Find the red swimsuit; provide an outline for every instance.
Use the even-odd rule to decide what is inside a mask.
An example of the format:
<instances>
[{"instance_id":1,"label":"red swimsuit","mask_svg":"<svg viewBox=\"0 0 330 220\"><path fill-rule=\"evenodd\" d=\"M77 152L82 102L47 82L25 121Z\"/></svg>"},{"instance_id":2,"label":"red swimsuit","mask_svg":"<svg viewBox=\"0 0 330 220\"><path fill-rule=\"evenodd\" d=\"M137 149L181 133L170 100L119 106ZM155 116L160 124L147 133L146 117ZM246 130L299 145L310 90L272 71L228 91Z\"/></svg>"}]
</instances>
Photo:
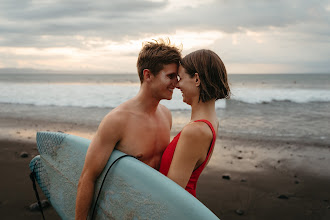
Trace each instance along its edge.
<instances>
[{"instance_id":1,"label":"red swimsuit","mask_svg":"<svg viewBox=\"0 0 330 220\"><path fill-rule=\"evenodd\" d=\"M198 179L201 173L206 165L211 152L212 152L215 143L216 137L215 131L212 125L209 121L205 120L197 120L193 122L206 122L212 131L213 135L213 139L209 148L207 156L205 160L198 168L193 171L188 183L185 189L194 196L196 197L196 187ZM167 176L173 157L175 150L177 144L180 137L181 131L172 141L165 150L162 156L161 163L159 171L163 174Z\"/></svg>"}]
</instances>

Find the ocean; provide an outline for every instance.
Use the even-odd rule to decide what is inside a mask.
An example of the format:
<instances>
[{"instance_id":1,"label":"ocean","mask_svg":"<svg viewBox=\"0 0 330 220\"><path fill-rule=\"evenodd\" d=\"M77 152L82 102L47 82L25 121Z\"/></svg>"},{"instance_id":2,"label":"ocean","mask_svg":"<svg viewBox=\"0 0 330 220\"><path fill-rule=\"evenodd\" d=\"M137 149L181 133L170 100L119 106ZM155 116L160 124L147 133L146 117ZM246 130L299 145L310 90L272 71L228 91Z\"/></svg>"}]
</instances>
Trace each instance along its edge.
<instances>
[{"instance_id":1,"label":"ocean","mask_svg":"<svg viewBox=\"0 0 330 220\"><path fill-rule=\"evenodd\" d=\"M330 143L330 74L230 74L229 79L232 95L230 100L220 100L216 102L217 113L220 120L220 135L231 137L238 136L278 138L288 140L304 139L315 142ZM12 74L0 74L0 104L7 105L24 106L28 105L43 108L49 107L60 108L77 108L81 110L100 109L111 109L131 98L138 92L140 84L137 74ZM182 97L180 91L175 89L172 101L164 100L160 102L168 107L173 113L174 127L180 129L189 120L190 106L182 102ZM101 115L97 117L98 121L105 115ZM6 110L0 108L0 112Z\"/></svg>"},{"instance_id":2,"label":"ocean","mask_svg":"<svg viewBox=\"0 0 330 220\"><path fill-rule=\"evenodd\" d=\"M137 74L85 74L81 75L73 74L0 74L0 103L23 104L28 104L40 106L64 106L87 107L108 107L113 108L117 106L121 103L133 97L139 89L140 84ZM232 74L229 78L233 95L232 94L231 100L254 104L278 101L287 101L297 103L324 102L330 102L330 74L257 74L253 75L249 74ZM179 90L175 90L172 101L162 101L162 103L172 110L179 110L190 109L190 107L182 102L182 97ZM222 100L217 102L217 108L225 108L226 102Z\"/></svg>"}]
</instances>

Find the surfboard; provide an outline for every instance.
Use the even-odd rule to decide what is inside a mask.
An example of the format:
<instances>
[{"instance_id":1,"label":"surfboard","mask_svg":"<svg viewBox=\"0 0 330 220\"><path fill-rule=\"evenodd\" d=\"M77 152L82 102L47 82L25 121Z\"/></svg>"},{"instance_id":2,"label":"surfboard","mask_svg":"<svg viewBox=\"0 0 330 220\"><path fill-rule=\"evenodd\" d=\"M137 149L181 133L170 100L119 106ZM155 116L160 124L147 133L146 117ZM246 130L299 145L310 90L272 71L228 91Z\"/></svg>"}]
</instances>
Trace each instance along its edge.
<instances>
[{"instance_id":1,"label":"surfboard","mask_svg":"<svg viewBox=\"0 0 330 220\"><path fill-rule=\"evenodd\" d=\"M174 182L156 170L136 159L131 157L125 157L115 162L106 177L96 207L94 219L181 219L188 219L192 220L199 219L218 220L218 217L213 214L207 207L185 190ZM75 207L78 182L83 168L85 157L90 141L84 138L68 134L57 132L37 132L37 146L40 154L33 158L30 163L30 170L35 172L37 182L43 192L59 215L63 219L74 219L75 215ZM115 149L109 159L108 163L96 182L92 208L93 207L102 182L109 167L115 160L125 154Z\"/></svg>"}]
</instances>

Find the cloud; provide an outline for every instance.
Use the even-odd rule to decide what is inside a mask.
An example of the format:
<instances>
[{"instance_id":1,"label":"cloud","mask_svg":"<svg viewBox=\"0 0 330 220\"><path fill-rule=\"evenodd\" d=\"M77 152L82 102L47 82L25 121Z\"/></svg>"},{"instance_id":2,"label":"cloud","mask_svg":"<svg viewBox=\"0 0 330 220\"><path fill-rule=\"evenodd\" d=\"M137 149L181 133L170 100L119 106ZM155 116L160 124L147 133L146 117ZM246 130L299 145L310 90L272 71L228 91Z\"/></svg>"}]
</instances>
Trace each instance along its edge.
<instances>
[{"instance_id":1,"label":"cloud","mask_svg":"<svg viewBox=\"0 0 330 220\"><path fill-rule=\"evenodd\" d=\"M6 0L2 4L1 10L2 24L0 30L0 34L11 36L26 34L32 39L41 35L69 36L74 35L96 36L110 38L115 38L119 39L124 36L134 33L139 33L138 27L144 19L145 14L149 16L150 11L156 13L160 8L165 7L165 3L158 2L117 0L107 1L24 1L26 2ZM27 46L30 41L26 41Z\"/></svg>"},{"instance_id":2,"label":"cloud","mask_svg":"<svg viewBox=\"0 0 330 220\"><path fill-rule=\"evenodd\" d=\"M75 68L77 61L93 63L93 67L100 65L105 69L107 65L100 62L102 56L120 56L123 60L127 55L131 65L135 65L132 57L137 54L143 40L161 36L169 36L179 42L183 43L184 53L203 47L210 47L217 52L224 52L230 62L235 63L259 62L272 63L280 63L284 66L289 62L293 65L300 60L304 60L306 66L306 60L314 60L319 63L325 62L323 57L329 57L330 13L330 0L313 1L307 0L278 1L260 0L245 1L241 0L184 0L180 1L170 0L101 0L95 1L79 0L1 0L0 5L0 48L7 53L1 57L7 61L2 61L1 66L12 66L16 63L28 63L33 67L34 58L40 67L43 57L53 57L54 63L60 62L60 53L54 53L54 48L57 48L64 53L63 47L76 53L67 52L61 56L68 64L63 66ZM70 56L77 57L79 53L97 57L98 61L87 60L80 58L71 60ZM15 52L25 48L29 51L34 51L31 57L18 56ZM284 48L288 57L282 56ZM251 58L250 53L255 53L255 58ZM322 64L325 69L330 67ZM21 62L14 61L15 57ZM303 52L308 50L309 54Z\"/></svg>"},{"instance_id":3,"label":"cloud","mask_svg":"<svg viewBox=\"0 0 330 220\"><path fill-rule=\"evenodd\" d=\"M216 30L229 33L240 32L241 28L260 30L274 26L279 27L308 22L318 22L322 17L329 19L326 1L320 1L321 3L316 5L310 1L266 1L258 0L250 1L226 0L202 3L198 1L193 2L192 6L182 3L175 7L175 1L144 1L138 0L86 1L26 1L2 0L1 6L1 21L0 34L12 40L1 41L2 45L23 44L16 35L26 35L25 45L34 45L39 36L49 35L58 36L67 36L78 35L100 37L118 41L125 37L134 38L149 34L173 33L177 30L183 29L190 30Z\"/></svg>"}]
</instances>

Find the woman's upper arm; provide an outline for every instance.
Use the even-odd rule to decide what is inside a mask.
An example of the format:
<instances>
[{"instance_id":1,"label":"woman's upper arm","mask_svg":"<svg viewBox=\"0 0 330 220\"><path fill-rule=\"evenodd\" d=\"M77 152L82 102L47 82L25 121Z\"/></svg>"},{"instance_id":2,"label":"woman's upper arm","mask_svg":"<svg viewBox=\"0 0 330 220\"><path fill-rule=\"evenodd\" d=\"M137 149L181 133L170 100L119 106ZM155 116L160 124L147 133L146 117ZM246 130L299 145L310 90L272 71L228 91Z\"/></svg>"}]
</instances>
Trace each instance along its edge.
<instances>
[{"instance_id":1,"label":"woman's upper arm","mask_svg":"<svg viewBox=\"0 0 330 220\"><path fill-rule=\"evenodd\" d=\"M182 131L175 150L170 168L167 176L174 181L184 188L185 188L195 167L197 163L207 152L205 149L208 149L209 143L208 139L209 139L208 135L205 135L205 133L200 125L187 125Z\"/></svg>"}]
</instances>

